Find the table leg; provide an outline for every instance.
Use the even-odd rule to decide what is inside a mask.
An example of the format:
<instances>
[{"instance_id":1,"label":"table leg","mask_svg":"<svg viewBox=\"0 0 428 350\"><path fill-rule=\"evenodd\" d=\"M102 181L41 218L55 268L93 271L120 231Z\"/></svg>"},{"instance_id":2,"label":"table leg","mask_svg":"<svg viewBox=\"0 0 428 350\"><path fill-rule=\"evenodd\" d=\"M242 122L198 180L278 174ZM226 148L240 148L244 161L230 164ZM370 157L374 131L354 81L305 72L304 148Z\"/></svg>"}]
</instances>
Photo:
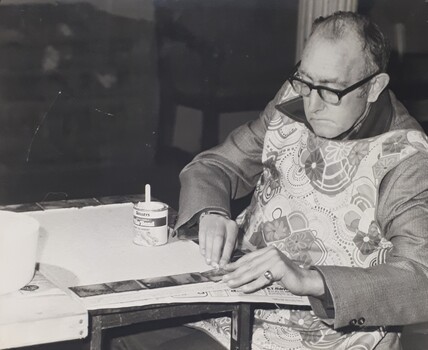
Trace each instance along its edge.
<instances>
[{"instance_id":1,"label":"table leg","mask_svg":"<svg viewBox=\"0 0 428 350\"><path fill-rule=\"evenodd\" d=\"M90 342L89 349L92 350L101 350L102 348L102 316L93 316L91 317L90 318L90 325L91 325L89 338Z\"/></svg>"},{"instance_id":2,"label":"table leg","mask_svg":"<svg viewBox=\"0 0 428 350\"><path fill-rule=\"evenodd\" d=\"M250 350L251 348L252 327L253 321L252 309L251 304L241 303L237 304L232 312L231 335L231 350Z\"/></svg>"}]
</instances>

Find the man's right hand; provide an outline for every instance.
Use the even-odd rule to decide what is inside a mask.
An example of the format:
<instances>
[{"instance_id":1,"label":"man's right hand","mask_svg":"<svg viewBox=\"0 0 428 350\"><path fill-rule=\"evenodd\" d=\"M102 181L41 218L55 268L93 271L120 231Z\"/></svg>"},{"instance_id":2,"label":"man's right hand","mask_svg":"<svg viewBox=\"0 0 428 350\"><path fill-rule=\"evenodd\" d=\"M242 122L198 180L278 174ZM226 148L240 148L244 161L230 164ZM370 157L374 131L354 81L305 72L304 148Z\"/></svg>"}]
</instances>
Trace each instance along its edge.
<instances>
[{"instance_id":1,"label":"man's right hand","mask_svg":"<svg viewBox=\"0 0 428 350\"><path fill-rule=\"evenodd\" d=\"M199 227L199 245L200 253L205 257L207 264L214 266L223 266L229 262L236 245L238 233L238 227L236 222L224 216L216 214L207 214L200 218Z\"/></svg>"}]
</instances>

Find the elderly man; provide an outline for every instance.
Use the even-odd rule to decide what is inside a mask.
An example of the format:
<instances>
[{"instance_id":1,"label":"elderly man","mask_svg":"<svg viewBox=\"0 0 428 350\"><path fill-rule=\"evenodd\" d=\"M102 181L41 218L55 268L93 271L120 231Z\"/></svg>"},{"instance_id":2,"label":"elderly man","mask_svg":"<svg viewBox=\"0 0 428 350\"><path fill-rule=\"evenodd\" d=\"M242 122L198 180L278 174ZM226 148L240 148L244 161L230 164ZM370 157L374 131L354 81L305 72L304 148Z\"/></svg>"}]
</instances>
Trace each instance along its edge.
<instances>
[{"instance_id":1,"label":"elderly man","mask_svg":"<svg viewBox=\"0 0 428 350\"><path fill-rule=\"evenodd\" d=\"M315 22L301 59L295 70L259 118L235 130L223 144L199 155L182 171L179 219L177 225L178 235L184 238L192 227L198 232L200 250L210 264L223 266L228 272L223 279L230 287L252 292L276 281L294 293L310 297L312 310L293 310L279 307L273 310L256 310L252 342L254 349L400 349L399 326L428 320L428 176L428 140L418 124L387 89L389 76L385 73L389 52L383 35L373 23L358 14L340 12ZM230 320L225 317L193 324L227 347L229 342ZM235 221L230 218L230 200L253 192L251 204ZM199 333L196 348L206 349L216 347ZM236 246L248 253L235 262L229 262ZM180 340L166 342L161 348L178 347ZM189 344L197 340L190 331L183 336Z\"/></svg>"},{"instance_id":2,"label":"elderly man","mask_svg":"<svg viewBox=\"0 0 428 350\"><path fill-rule=\"evenodd\" d=\"M297 349L343 349L359 345L359 349L399 349L398 331L387 327L428 320L428 155L427 138L417 123L387 89L389 76L385 73L389 52L383 35L373 23L355 13L338 13L316 20L301 59L294 72L258 119L235 130L223 144L196 157L182 172L179 220L177 224L180 235L199 219L199 249L209 263L222 265L230 272L224 278L230 287L252 292L276 281L295 294L309 296L313 311L289 310L257 311L253 337L254 348ZM197 324L224 344L228 343L227 320L220 319ZM250 206L234 221L230 219L230 200L250 193L255 188ZM233 263L227 264L236 245L252 252Z\"/></svg>"}]
</instances>

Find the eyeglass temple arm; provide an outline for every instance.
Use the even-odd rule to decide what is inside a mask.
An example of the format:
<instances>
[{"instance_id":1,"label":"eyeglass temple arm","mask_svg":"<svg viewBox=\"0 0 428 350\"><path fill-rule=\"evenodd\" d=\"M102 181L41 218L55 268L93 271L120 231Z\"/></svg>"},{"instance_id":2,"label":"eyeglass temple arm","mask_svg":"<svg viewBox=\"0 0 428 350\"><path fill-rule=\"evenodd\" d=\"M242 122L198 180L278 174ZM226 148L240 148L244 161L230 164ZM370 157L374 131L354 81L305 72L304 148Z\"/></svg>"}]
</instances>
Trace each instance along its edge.
<instances>
[{"instance_id":1,"label":"eyeglass temple arm","mask_svg":"<svg viewBox=\"0 0 428 350\"><path fill-rule=\"evenodd\" d=\"M376 72L360 81L354 84L339 92L338 91L338 95L340 98L342 97L351 91L352 91L363 85L369 81L374 77L380 73L380 71L376 71Z\"/></svg>"}]
</instances>

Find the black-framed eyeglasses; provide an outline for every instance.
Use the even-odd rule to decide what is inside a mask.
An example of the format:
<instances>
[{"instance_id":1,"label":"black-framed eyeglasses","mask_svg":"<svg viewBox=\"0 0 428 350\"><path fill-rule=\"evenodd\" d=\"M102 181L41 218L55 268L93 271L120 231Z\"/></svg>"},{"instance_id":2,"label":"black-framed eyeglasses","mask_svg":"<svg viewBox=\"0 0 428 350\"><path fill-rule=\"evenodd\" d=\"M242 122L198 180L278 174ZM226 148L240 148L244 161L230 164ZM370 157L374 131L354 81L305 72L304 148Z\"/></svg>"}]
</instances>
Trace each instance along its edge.
<instances>
[{"instance_id":1,"label":"black-framed eyeglasses","mask_svg":"<svg viewBox=\"0 0 428 350\"><path fill-rule=\"evenodd\" d=\"M339 90L320 85L315 85L300 78L296 76L298 67L300 66L300 62L298 62L294 70L294 71L288 79L291 85L296 93L303 97L308 97L312 90L316 90L323 101L330 104L334 105L338 105L340 102L342 97L349 93L368 82L374 77L380 73L380 71L377 71L369 76L348 87L343 90Z\"/></svg>"}]
</instances>

